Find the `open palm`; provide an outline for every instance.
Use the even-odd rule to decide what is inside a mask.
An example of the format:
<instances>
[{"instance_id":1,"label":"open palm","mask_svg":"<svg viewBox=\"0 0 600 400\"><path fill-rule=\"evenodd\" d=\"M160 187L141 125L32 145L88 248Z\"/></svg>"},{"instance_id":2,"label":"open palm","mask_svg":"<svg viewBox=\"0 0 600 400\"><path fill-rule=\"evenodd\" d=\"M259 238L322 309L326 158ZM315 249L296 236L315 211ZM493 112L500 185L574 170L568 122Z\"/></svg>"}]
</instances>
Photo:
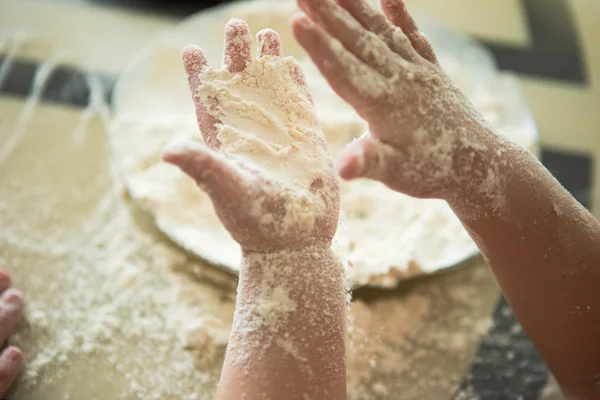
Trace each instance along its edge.
<instances>
[{"instance_id":1,"label":"open palm","mask_svg":"<svg viewBox=\"0 0 600 400\"><path fill-rule=\"evenodd\" d=\"M194 102L199 126L206 145L191 141L173 144L164 149L163 157L166 161L176 165L196 181L210 197L218 216L233 237L245 251L269 251L301 247L331 241L337 226L339 210L339 186L325 140L319 127L303 73L294 58L282 58L279 35L270 29L258 33L258 57L253 61L250 54L252 41L248 26L244 21L233 19L226 26L224 66L218 70L210 68L204 52L196 46L187 45L182 56Z\"/></svg>"}]
</instances>

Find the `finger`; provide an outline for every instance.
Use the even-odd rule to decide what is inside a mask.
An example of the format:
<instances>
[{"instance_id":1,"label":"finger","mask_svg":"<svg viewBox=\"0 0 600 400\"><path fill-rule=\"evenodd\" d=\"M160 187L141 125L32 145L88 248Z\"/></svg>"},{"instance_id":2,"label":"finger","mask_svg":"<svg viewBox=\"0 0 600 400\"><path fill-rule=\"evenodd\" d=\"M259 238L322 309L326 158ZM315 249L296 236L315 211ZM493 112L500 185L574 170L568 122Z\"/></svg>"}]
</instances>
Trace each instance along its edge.
<instances>
[{"instance_id":1,"label":"finger","mask_svg":"<svg viewBox=\"0 0 600 400\"><path fill-rule=\"evenodd\" d=\"M262 29L257 35L258 48L257 51L257 57L260 57L268 55L281 57L283 55L280 35L275 31L271 29ZM305 93L311 102L313 102L312 97L308 91L308 89L305 75L302 69L298 63L293 57L289 57L292 61L290 64L291 74L297 84Z\"/></svg>"},{"instance_id":2,"label":"finger","mask_svg":"<svg viewBox=\"0 0 600 400\"><path fill-rule=\"evenodd\" d=\"M12 332L24 309L24 299L22 293L15 289L7 289L0 297L0 343L4 343L8 338Z\"/></svg>"},{"instance_id":3,"label":"finger","mask_svg":"<svg viewBox=\"0 0 600 400\"><path fill-rule=\"evenodd\" d=\"M299 88L305 95L314 106L314 99L308 88L308 84L305 73L299 63L292 57L288 57L288 59L291 59L290 67L291 71L290 72L295 82Z\"/></svg>"},{"instance_id":4,"label":"finger","mask_svg":"<svg viewBox=\"0 0 600 400\"><path fill-rule=\"evenodd\" d=\"M178 167L189 176L194 179L200 188L207 192L213 201L221 201L235 199L242 197L245 189L245 185L242 178L241 171L232 166L224 157L217 153L198 143L191 141L170 143L163 151L162 156L163 160Z\"/></svg>"},{"instance_id":5,"label":"finger","mask_svg":"<svg viewBox=\"0 0 600 400\"><path fill-rule=\"evenodd\" d=\"M387 84L385 78L376 71L366 65L349 52L335 39L315 24L305 15L300 14L291 18L292 30L299 44L306 50L313 61L335 92L358 110L365 110L371 108L375 99L387 92Z\"/></svg>"},{"instance_id":6,"label":"finger","mask_svg":"<svg viewBox=\"0 0 600 400\"><path fill-rule=\"evenodd\" d=\"M352 53L366 64L388 77L394 76L396 65L402 61L401 57L390 49L381 38L374 33L366 30L358 21L356 21L348 11L338 5L332 0L298 0L299 7L314 21L331 35L340 41L346 49Z\"/></svg>"},{"instance_id":7,"label":"finger","mask_svg":"<svg viewBox=\"0 0 600 400\"><path fill-rule=\"evenodd\" d=\"M297 85L307 90L308 86L308 85L304 71L297 61L294 59L292 64L291 67L291 73Z\"/></svg>"},{"instance_id":8,"label":"finger","mask_svg":"<svg viewBox=\"0 0 600 400\"><path fill-rule=\"evenodd\" d=\"M401 28L410 41L414 49L424 58L434 63L438 64L437 58L429 40L425 35L420 32L416 23L407 8L403 0L380 0L382 8L385 14L393 24Z\"/></svg>"},{"instance_id":9,"label":"finger","mask_svg":"<svg viewBox=\"0 0 600 400\"><path fill-rule=\"evenodd\" d=\"M262 29L257 35L257 41L258 45L257 50L257 57L270 56L282 56L282 47L280 38L279 34L275 31L271 29Z\"/></svg>"},{"instance_id":10,"label":"finger","mask_svg":"<svg viewBox=\"0 0 600 400\"><path fill-rule=\"evenodd\" d=\"M387 183L390 169L399 156L398 151L391 146L384 143L366 133L358 139L349 144L340 154L337 159L335 165L337 171L341 178L348 180L360 178L368 178Z\"/></svg>"},{"instance_id":11,"label":"finger","mask_svg":"<svg viewBox=\"0 0 600 400\"><path fill-rule=\"evenodd\" d=\"M201 85L201 75L209 65L205 52L200 48L192 44L187 44L182 51L182 59L187 76L189 85L191 90L194 91Z\"/></svg>"},{"instance_id":12,"label":"finger","mask_svg":"<svg viewBox=\"0 0 600 400\"><path fill-rule=\"evenodd\" d=\"M182 58L194 104L199 128L209 148L216 149L221 145L216 138L217 132L216 124L220 122L208 112L208 104L205 104L197 93L198 89L202 83L202 73L210 66L205 53L202 49L194 45L189 44L182 50Z\"/></svg>"},{"instance_id":13,"label":"finger","mask_svg":"<svg viewBox=\"0 0 600 400\"><path fill-rule=\"evenodd\" d=\"M378 10L368 1L362 0L338 0L339 4L345 8L360 24L368 30L374 33L384 40L388 47L406 60L412 61L416 58L416 53L411 43L402 30L394 25Z\"/></svg>"},{"instance_id":14,"label":"finger","mask_svg":"<svg viewBox=\"0 0 600 400\"><path fill-rule=\"evenodd\" d=\"M246 22L240 19L232 18L228 22L225 28L225 42L223 58L224 67L233 73L241 72L245 69L247 64L251 62L251 53L252 39L249 26Z\"/></svg>"},{"instance_id":15,"label":"finger","mask_svg":"<svg viewBox=\"0 0 600 400\"><path fill-rule=\"evenodd\" d=\"M0 270L0 293L4 292L6 290L11 287L12 281L10 275L5 271L4 270Z\"/></svg>"},{"instance_id":16,"label":"finger","mask_svg":"<svg viewBox=\"0 0 600 400\"><path fill-rule=\"evenodd\" d=\"M24 360L22 352L17 347L9 347L4 350L0 356L0 396L4 396L16 378L22 367Z\"/></svg>"},{"instance_id":17,"label":"finger","mask_svg":"<svg viewBox=\"0 0 600 400\"><path fill-rule=\"evenodd\" d=\"M416 50L422 57L435 64L439 64L437 57L429 39L428 39L426 35L419 31L411 35L408 37Z\"/></svg>"}]
</instances>

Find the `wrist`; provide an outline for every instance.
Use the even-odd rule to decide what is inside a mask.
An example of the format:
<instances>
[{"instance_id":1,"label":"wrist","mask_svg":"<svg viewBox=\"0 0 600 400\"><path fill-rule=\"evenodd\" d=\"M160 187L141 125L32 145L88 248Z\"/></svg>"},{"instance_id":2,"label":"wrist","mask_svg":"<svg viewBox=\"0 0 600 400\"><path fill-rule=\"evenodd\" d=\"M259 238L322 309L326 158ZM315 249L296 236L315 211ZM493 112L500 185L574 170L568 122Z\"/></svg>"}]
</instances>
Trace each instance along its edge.
<instances>
[{"instance_id":1,"label":"wrist","mask_svg":"<svg viewBox=\"0 0 600 400\"><path fill-rule=\"evenodd\" d=\"M300 249L291 249L269 252L244 252L241 265L238 287L238 305L245 302L254 304L266 301L276 292L294 300L299 300L299 307L310 297L317 297L323 301L328 301L334 291L344 292L344 269L341 261L328 244L320 244L305 247Z\"/></svg>"},{"instance_id":2,"label":"wrist","mask_svg":"<svg viewBox=\"0 0 600 400\"><path fill-rule=\"evenodd\" d=\"M240 270L241 274L253 276L260 275L264 275L264 271L272 269L283 269L287 271L286 276L281 276L282 279L290 279L296 276L301 276L305 275L301 270L307 269L313 273L338 271L343 273L343 267L341 262L335 253L331 250L331 242L327 240L314 242L316 243L297 248L285 249L277 249L269 251L256 251L243 249L242 254L242 261Z\"/></svg>"},{"instance_id":3,"label":"wrist","mask_svg":"<svg viewBox=\"0 0 600 400\"><path fill-rule=\"evenodd\" d=\"M255 382L265 382L267 377L286 375L295 376L297 380L313 376L333 382L344 382L345 370L343 359L345 344L346 301L343 275L341 264L327 243L298 249L267 252L244 252L237 294L236 308L225 363L228 367L243 371Z\"/></svg>"},{"instance_id":4,"label":"wrist","mask_svg":"<svg viewBox=\"0 0 600 400\"><path fill-rule=\"evenodd\" d=\"M502 136L484 123L478 123L459 141L454 158L455 172L443 197L461 218L475 219L488 215L498 215L506 206L506 190L509 173L513 166L525 157L531 157L530 152L506 138Z\"/></svg>"},{"instance_id":5,"label":"wrist","mask_svg":"<svg viewBox=\"0 0 600 400\"><path fill-rule=\"evenodd\" d=\"M333 238L316 236L308 233L294 233L293 237L289 237L282 235L271 238L262 238L259 244L241 245L242 255L242 261L247 258L258 257L262 255L274 257L297 253L301 254L309 250L322 252L331 248Z\"/></svg>"},{"instance_id":6,"label":"wrist","mask_svg":"<svg viewBox=\"0 0 600 400\"><path fill-rule=\"evenodd\" d=\"M298 255L308 255L316 252L319 253L329 253L331 250L331 239L314 238L314 240L310 240L305 243L304 244L290 247L275 247L271 248L267 247L258 250L253 248L242 248L242 261L268 258L275 260L279 258L283 258Z\"/></svg>"},{"instance_id":7,"label":"wrist","mask_svg":"<svg viewBox=\"0 0 600 400\"><path fill-rule=\"evenodd\" d=\"M345 320L345 290L343 265L328 244L323 243L298 249L291 249L269 252L256 252L244 251L238 286L236 308L232 332L233 337L258 346L262 349L273 345L277 346L289 342L298 344L303 342L302 338L317 332L326 331L331 335L343 335Z\"/></svg>"}]
</instances>

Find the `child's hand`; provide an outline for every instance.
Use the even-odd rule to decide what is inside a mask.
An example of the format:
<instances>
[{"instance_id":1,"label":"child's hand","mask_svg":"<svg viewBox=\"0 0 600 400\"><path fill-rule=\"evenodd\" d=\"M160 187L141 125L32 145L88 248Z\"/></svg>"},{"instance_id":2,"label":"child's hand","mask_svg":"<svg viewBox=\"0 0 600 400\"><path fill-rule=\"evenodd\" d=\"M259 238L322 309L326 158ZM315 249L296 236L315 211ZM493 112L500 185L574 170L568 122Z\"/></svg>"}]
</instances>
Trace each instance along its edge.
<instances>
[{"instance_id":1,"label":"child's hand","mask_svg":"<svg viewBox=\"0 0 600 400\"><path fill-rule=\"evenodd\" d=\"M240 20L232 20L227 24L223 70L213 70L209 66L204 53L199 47L189 45L184 49L182 57L195 104L199 126L207 146L192 142L168 146L163 155L165 160L178 166L198 183L210 196L218 216L233 237L245 251L271 251L320 244L329 245L337 227L339 208L339 186L325 140L317 123L314 108L307 90L303 73L294 59L282 57L279 37L275 31L265 30L258 34L258 60L252 60L250 55L252 39L247 24ZM289 118L295 118L294 124L285 124Z\"/></svg>"},{"instance_id":2,"label":"child's hand","mask_svg":"<svg viewBox=\"0 0 600 400\"><path fill-rule=\"evenodd\" d=\"M507 300L560 384L567 399L600 399L600 291L600 223L575 200L530 153L496 134L459 90L454 87L437 63L427 39L420 34L401 0L381 0L386 18L363 0L329 0L297 0L307 16L294 17L291 23L297 39L308 52L335 91L347 101L369 122L370 132L349 146L338 159L338 170L344 178L368 177L382 181L393 189L418 197L438 197L447 201L478 245L493 271Z\"/></svg>"},{"instance_id":3,"label":"child's hand","mask_svg":"<svg viewBox=\"0 0 600 400\"><path fill-rule=\"evenodd\" d=\"M292 27L296 37L336 92L354 107L369 124L370 131L347 147L336 162L339 174L345 179L368 177L381 181L393 189L417 197L432 197L445 198L456 186L457 170L468 167L469 157L464 157L461 149L468 148L470 152L482 147L473 134L465 141L468 128L481 122L481 117L468 100L452 83L442 70L427 38L421 33L401 0L381 0L385 16L364 0L338 0L339 5L333 0L297 0L305 15L294 17Z\"/></svg>"}]
</instances>

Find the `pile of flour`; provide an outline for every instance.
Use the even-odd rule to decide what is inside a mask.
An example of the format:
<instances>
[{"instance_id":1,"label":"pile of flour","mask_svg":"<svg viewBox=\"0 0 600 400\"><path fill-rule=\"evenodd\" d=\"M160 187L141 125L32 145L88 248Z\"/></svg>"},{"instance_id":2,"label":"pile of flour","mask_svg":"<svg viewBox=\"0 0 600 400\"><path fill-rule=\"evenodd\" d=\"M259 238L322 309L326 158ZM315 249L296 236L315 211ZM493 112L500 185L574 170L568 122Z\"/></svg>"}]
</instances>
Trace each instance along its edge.
<instances>
[{"instance_id":1,"label":"pile of flour","mask_svg":"<svg viewBox=\"0 0 600 400\"><path fill-rule=\"evenodd\" d=\"M292 77L294 61L287 58L268 56L253 61L243 72L234 74L225 69L209 69L203 75L203 84L198 88L197 95L206 101L211 98L218 103L217 117L220 121L217 138L221 144L220 150L227 158L236 160L278 180L285 180L301 187L310 184L310 179L314 177L318 154L310 154L306 147L316 147L317 143L313 136L317 127L313 108L305 92L301 90Z\"/></svg>"},{"instance_id":2,"label":"pile of flour","mask_svg":"<svg viewBox=\"0 0 600 400\"><path fill-rule=\"evenodd\" d=\"M332 162L321 137L313 106L305 87L300 83L295 59L281 57L265 56L251 62L243 72L233 74L226 69L209 69L203 73L203 82L195 94L207 104L214 101L219 106L209 112L219 120L217 139L220 144L219 152L233 164L241 167L238 172L245 175L250 183L253 179L251 174L258 171L257 178L276 184L257 183L264 190L273 190L272 196L284 196L285 215L282 221L276 221L268 206L262 203L268 202L267 198L257 197L250 206L250 212L264 224L284 231L291 227L300 227L306 230L312 229L317 218L326 212L326 199L310 192L311 184L321 177Z\"/></svg>"},{"instance_id":3,"label":"pile of flour","mask_svg":"<svg viewBox=\"0 0 600 400\"><path fill-rule=\"evenodd\" d=\"M175 138L193 137L200 140L188 89L179 61L180 46L160 42L144 64L152 72L137 80L119 102L128 106L118 108L111 135L111 145L132 197L154 216L159 227L180 245L203 258L232 270L239 269L240 251L218 220L206 195L196 188L194 183L175 168L160 162L160 149ZM340 224L334 243L334 250L353 265L348 274L353 285L373 284L392 287L402 278L436 271L459 261L476 251L476 247L446 202L435 200L417 200L392 191L379 183L366 180L342 183ZM333 157L348 143L366 130L366 124L351 107L336 95L293 38L287 19L294 11L293 2L253 2L226 9L212 25L188 26L190 33L208 29L217 38L222 34L224 22L230 17L238 17L247 21L254 32L270 27L280 33L284 51L301 61L317 111L318 119ZM256 166L270 164L269 172L293 181L296 167L301 175L310 176L311 164L305 160L295 160L292 142L298 133L286 126L287 120L280 115L262 112L268 107L257 93L243 93L250 101L239 103L240 93L227 89L227 95L236 97L236 111L227 117L228 127L220 138L230 149L230 154ZM490 91L476 86L455 61L442 58L441 62L452 79L468 93L476 106L493 125L514 140L530 148L535 145L526 137L504 125L505 104ZM250 133L266 126L289 131L286 142L278 143L265 150L264 144ZM302 119L303 102L292 101L290 105L294 125L301 129L309 123ZM221 58L214 45L201 43L211 60ZM231 138L233 134L243 138L241 146L235 149ZM293 96L286 87L272 87L283 95ZM248 119L248 112L257 113L265 120ZM266 68L261 63L251 68ZM260 149L262 155L257 159L256 152Z\"/></svg>"}]
</instances>

